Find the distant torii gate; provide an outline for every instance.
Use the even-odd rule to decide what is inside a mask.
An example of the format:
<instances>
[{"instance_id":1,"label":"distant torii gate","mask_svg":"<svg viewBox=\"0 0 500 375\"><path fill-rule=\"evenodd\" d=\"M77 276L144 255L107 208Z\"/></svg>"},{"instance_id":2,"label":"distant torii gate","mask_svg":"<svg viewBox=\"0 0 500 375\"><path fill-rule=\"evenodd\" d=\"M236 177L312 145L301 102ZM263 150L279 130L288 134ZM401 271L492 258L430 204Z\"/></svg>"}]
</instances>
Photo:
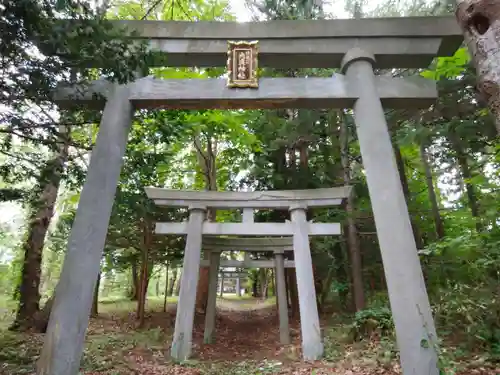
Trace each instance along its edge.
<instances>
[{"instance_id":1,"label":"distant torii gate","mask_svg":"<svg viewBox=\"0 0 500 375\"><path fill-rule=\"evenodd\" d=\"M438 375L435 328L385 117L383 107L400 108L425 108L434 103L437 96L435 83L420 77L395 78L375 76L373 68L425 68L437 56L451 56L462 43L463 37L453 16L346 20L277 21L242 23L225 22L117 21L117 26L125 26L139 34L139 38L148 40L161 59L151 62L160 66L188 66L209 67L226 65L228 37L242 41L259 40L258 64L262 67L287 68L341 68L341 73L329 78L261 78L256 89L230 89L224 79L164 80L147 77L124 85L98 81L88 87L68 87L60 89L55 98L62 107L85 103L92 108L104 108L99 131L72 229L37 374L74 375L78 372L91 305L129 130L135 109L144 108L204 109L302 108L353 108L361 152L374 215L404 374ZM203 227L203 209L191 207L193 226ZM316 358L321 351L315 340L305 345L312 354L304 353L306 358ZM189 248L201 247L201 236L195 234L197 244L190 240ZM303 209L293 210L296 219L304 222ZM300 231L302 240L299 249L305 246L307 233ZM168 57L166 61L160 57L165 53ZM295 228L305 232L306 226ZM208 226L209 231L218 229Z\"/></svg>"},{"instance_id":2,"label":"distant torii gate","mask_svg":"<svg viewBox=\"0 0 500 375\"><path fill-rule=\"evenodd\" d=\"M326 235L341 235L341 227L339 223L313 223L306 220L306 212L307 208L330 207L341 204L350 193L350 187L322 189L248 192L189 191L150 188L145 189L147 194L157 205L169 207L182 207L190 209L188 222L162 222L156 224L156 234L187 235L179 300L177 311L175 329L171 351L172 357L182 360L189 358L191 353L193 323L203 236L232 236L228 238L204 239L210 250L210 278L205 330L205 341L211 342L215 320L215 309L218 267L220 262L220 251L230 248L234 250L262 251L267 249L275 252L277 277L279 284L280 336L283 343L288 343L288 315L286 299L284 267L285 269L284 252L291 247L288 237L292 237L292 247L295 258L294 262L288 261L288 266L295 266L297 275L303 355L307 359L317 359L323 354L323 349L317 307L309 240L309 236ZM243 223L218 223L205 221L205 213L209 208L232 209L243 209ZM288 209L291 214L291 220L284 223L255 223L253 209ZM235 265L248 265L274 267L274 261L228 261ZM263 236L272 238L248 239L241 239L236 236Z\"/></svg>"}]
</instances>

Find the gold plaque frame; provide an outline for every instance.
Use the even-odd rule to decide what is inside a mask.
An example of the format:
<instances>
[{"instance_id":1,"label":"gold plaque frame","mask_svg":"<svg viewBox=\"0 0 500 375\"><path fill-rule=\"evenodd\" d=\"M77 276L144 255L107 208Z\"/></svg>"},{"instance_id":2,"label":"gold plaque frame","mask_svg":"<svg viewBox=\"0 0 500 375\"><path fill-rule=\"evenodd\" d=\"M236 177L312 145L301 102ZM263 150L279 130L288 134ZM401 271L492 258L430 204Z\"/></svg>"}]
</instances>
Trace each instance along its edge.
<instances>
[{"instance_id":1,"label":"gold plaque frame","mask_svg":"<svg viewBox=\"0 0 500 375\"><path fill-rule=\"evenodd\" d=\"M227 63L228 77L227 86L231 88L258 88L259 85L257 73L258 69L258 41L254 41L250 42L246 41L228 41L228 58Z\"/></svg>"}]
</instances>

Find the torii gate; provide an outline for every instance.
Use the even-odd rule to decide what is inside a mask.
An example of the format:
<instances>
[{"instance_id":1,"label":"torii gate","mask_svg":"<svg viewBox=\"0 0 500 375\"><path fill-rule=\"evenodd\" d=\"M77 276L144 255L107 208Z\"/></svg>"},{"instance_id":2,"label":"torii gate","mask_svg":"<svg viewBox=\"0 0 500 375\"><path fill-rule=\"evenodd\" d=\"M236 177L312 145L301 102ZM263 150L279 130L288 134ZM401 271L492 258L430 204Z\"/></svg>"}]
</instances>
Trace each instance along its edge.
<instances>
[{"instance_id":1,"label":"torii gate","mask_svg":"<svg viewBox=\"0 0 500 375\"><path fill-rule=\"evenodd\" d=\"M258 66L281 68L341 68L341 73L329 78L261 78L257 89L230 89L222 79L192 80L165 80L145 78L123 85L95 82L81 96L79 88L61 89L56 97L62 107L78 102L105 109L72 229L37 374L74 375L78 372L89 315L113 202L134 110L140 108L347 108L352 107L377 230L404 375L421 374L437 375L436 333L407 209L400 182L383 108L425 108L434 103L437 96L435 83L418 77L396 78L375 76L373 68L426 68L435 56L451 56L464 40L453 16L346 20L277 21L242 23L227 22L121 21L116 22L138 32L160 56L166 52L168 63L152 61L161 65L178 66L225 66L227 57L227 39L259 41ZM96 100L94 93L104 94L105 100Z\"/></svg>"},{"instance_id":2,"label":"torii gate","mask_svg":"<svg viewBox=\"0 0 500 375\"><path fill-rule=\"evenodd\" d=\"M171 351L172 357L178 360L185 360L191 356L193 322L199 269L201 262L201 251L203 242L209 246L203 250L210 250L209 293L205 325L205 342L211 342L214 329L217 279L221 251L225 249L256 251L270 250L275 252L275 261L259 261L227 262L223 265L252 265L256 267L276 267L278 288L280 327L280 338L282 343L289 344L288 323L284 270L285 266L294 266L296 270L299 301L303 358L308 359L318 359L323 353L323 347L316 301L316 297L309 241L309 236L341 235L341 227L340 223L313 223L306 220L306 212L308 208L339 206L349 195L352 188L348 187L302 190L245 192L195 191L160 189L149 187L145 189L148 196L159 206L189 208L189 218L187 222L164 222L156 223L155 233L159 234L186 235L186 242L181 283L174 334ZM219 223L206 221L205 213L209 208L224 209L243 209L243 223ZM254 223L254 209L286 209L290 211L291 220L284 223ZM292 248L296 260L284 262L284 251ZM238 238L238 236L261 236L265 238ZM206 236L219 236L214 239Z\"/></svg>"}]
</instances>

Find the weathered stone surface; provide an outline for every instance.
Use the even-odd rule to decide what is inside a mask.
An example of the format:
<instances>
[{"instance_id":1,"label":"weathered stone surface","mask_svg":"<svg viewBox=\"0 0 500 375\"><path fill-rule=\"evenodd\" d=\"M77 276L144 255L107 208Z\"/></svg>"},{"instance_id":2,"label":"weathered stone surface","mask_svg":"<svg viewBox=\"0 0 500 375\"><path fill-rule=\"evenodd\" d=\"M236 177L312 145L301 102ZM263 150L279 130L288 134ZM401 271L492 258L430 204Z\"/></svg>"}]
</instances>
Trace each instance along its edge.
<instances>
[{"instance_id":1,"label":"weathered stone surface","mask_svg":"<svg viewBox=\"0 0 500 375\"><path fill-rule=\"evenodd\" d=\"M175 21L113 21L119 27L124 27L139 34L135 39L148 40L150 49L158 52L157 57L150 62L154 65L201 67L225 66L227 58L227 39L238 40L259 41L259 66L281 68L334 68L340 66L343 55L354 45L367 50L377 57L376 68L420 68L427 67L435 56L451 55L460 45L463 38L453 17L448 16L440 17L431 17L379 18L355 20L351 19L250 22L245 23L202 21L195 22Z\"/></svg>"},{"instance_id":2,"label":"weathered stone surface","mask_svg":"<svg viewBox=\"0 0 500 375\"><path fill-rule=\"evenodd\" d=\"M404 374L415 374L438 375L436 348L437 342L436 333L409 216L408 210L402 188L384 112L376 91L375 78L372 67L373 56L364 51L353 49L346 57L344 67L347 75L363 89L362 95L354 104L354 116L377 232L382 257L392 313L395 324L397 340Z\"/></svg>"},{"instance_id":3,"label":"weathered stone surface","mask_svg":"<svg viewBox=\"0 0 500 375\"><path fill-rule=\"evenodd\" d=\"M257 191L246 192L240 191L209 191L177 190L149 187L145 188L146 193L149 198L154 200L157 205L161 205L173 207L188 207L193 204L198 204L216 208L269 208L267 209L287 208L294 204L300 202L310 207L327 207L341 204L342 200L351 193L352 187L346 185L345 187L310 189L309 190ZM244 222L253 223L253 215L247 214L244 218Z\"/></svg>"},{"instance_id":4,"label":"weathered stone surface","mask_svg":"<svg viewBox=\"0 0 500 375\"><path fill-rule=\"evenodd\" d=\"M212 343L215 329L216 308L217 288L217 284L219 271L220 257L220 252L211 252L209 260L210 261L209 278L209 286L207 306L205 318L204 343Z\"/></svg>"},{"instance_id":5,"label":"weathered stone surface","mask_svg":"<svg viewBox=\"0 0 500 375\"><path fill-rule=\"evenodd\" d=\"M308 78L260 78L258 89L240 89L228 88L225 79L174 79L166 80L146 77L130 83L130 99L135 108L205 109L210 108L244 109L273 108L350 108L361 93L360 88L352 84L343 74L336 74L329 78L312 77ZM434 103L437 96L435 82L421 77L402 77L396 78L380 76L376 78L377 93L384 106L392 108L425 108ZM55 94L55 101L62 107L69 107L77 103L84 104L93 108L102 108L111 87L111 82L100 80L85 86L61 86Z\"/></svg>"},{"instance_id":6,"label":"weathered stone surface","mask_svg":"<svg viewBox=\"0 0 500 375\"><path fill-rule=\"evenodd\" d=\"M298 205L290 209L291 213L292 225L294 226L293 239L298 291L300 313L302 345L303 356L305 360L318 360L323 354L323 346L316 300L316 293L315 289L309 240L309 236L306 229L306 207Z\"/></svg>"},{"instance_id":7,"label":"weathered stone surface","mask_svg":"<svg viewBox=\"0 0 500 375\"><path fill-rule=\"evenodd\" d=\"M223 223L205 222L202 226L202 234L207 235L234 236L289 236L293 235L293 226L290 222L282 223ZM312 236L335 235L341 234L341 225L338 223L313 223L307 222L304 229ZM189 230L189 224L185 222L160 222L156 224L155 233L160 234L187 234Z\"/></svg>"},{"instance_id":8,"label":"weathered stone surface","mask_svg":"<svg viewBox=\"0 0 500 375\"><path fill-rule=\"evenodd\" d=\"M253 268L275 268L274 260L243 260L245 261L221 259L220 262L220 267ZM295 261L289 260L284 261L284 268L295 268ZM201 260L201 265L205 266L211 265L209 260Z\"/></svg>"},{"instance_id":9,"label":"weathered stone surface","mask_svg":"<svg viewBox=\"0 0 500 375\"><path fill-rule=\"evenodd\" d=\"M127 142L128 133L132 120L133 110L128 100L128 87L115 86L106 105L101 121L99 132L92 156L68 243L68 248L57 288L42 352L38 365L38 374L63 375L76 375L79 370L85 335L94 294L94 290L100 268L100 263L106 238L108 225Z\"/></svg>"},{"instance_id":10,"label":"weathered stone surface","mask_svg":"<svg viewBox=\"0 0 500 375\"><path fill-rule=\"evenodd\" d=\"M191 353L192 345L193 324L194 320L196 292L197 292L198 274L200 263L202 236L201 231L203 223L205 220L206 211L200 207L196 208L191 208L189 219L189 229L187 235L184 257L180 293L178 302L174 334L172 343L171 352L172 358L181 361L188 359Z\"/></svg>"},{"instance_id":11,"label":"weathered stone surface","mask_svg":"<svg viewBox=\"0 0 500 375\"><path fill-rule=\"evenodd\" d=\"M280 340L281 344L286 345L290 344L290 333L289 329L288 308L286 287L285 280L285 262L283 254L275 254L275 265L277 297L278 301L279 319Z\"/></svg>"},{"instance_id":12,"label":"weathered stone surface","mask_svg":"<svg viewBox=\"0 0 500 375\"><path fill-rule=\"evenodd\" d=\"M203 248L206 250L233 251L259 252L268 251L293 251L293 241L292 237L278 237L256 238L226 237L214 237L204 236L203 241Z\"/></svg>"},{"instance_id":13,"label":"weathered stone surface","mask_svg":"<svg viewBox=\"0 0 500 375\"><path fill-rule=\"evenodd\" d=\"M478 82L477 86L483 98L488 104L491 111L494 116L498 134L500 134L500 2L489 0L457 0L456 17L464 35L466 44L471 55L478 74Z\"/></svg>"}]
</instances>

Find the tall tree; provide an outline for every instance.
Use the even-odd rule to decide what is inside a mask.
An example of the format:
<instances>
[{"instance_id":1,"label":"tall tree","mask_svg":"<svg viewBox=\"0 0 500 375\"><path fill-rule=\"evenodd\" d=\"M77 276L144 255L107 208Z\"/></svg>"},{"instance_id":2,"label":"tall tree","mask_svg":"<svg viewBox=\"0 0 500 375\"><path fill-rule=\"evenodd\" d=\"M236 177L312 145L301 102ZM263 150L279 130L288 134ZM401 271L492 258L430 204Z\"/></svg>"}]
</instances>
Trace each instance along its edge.
<instances>
[{"instance_id":1,"label":"tall tree","mask_svg":"<svg viewBox=\"0 0 500 375\"><path fill-rule=\"evenodd\" d=\"M465 38L466 43L471 54L478 73L478 82L477 86L483 98L487 103L493 115L495 116L497 132L500 134L500 2L492 0L457 0L456 16Z\"/></svg>"},{"instance_id":2,"label":"tall tree","mask_svg":"<svg viewBox=\"0 0 500 375\"><path fill-rule=\"evenodd\" d=\"M40 295L39 286L40 288L42 260L42 253L49 225L52 218L64 167L68 153L68 144L69 134L63 130L64 138L59 146L59 149L40 174L38 183L33 193L33 199L30 203L31 211L28 221L28 227L26 238L23 243L24 259L21 276L21 280L19 294L19 305L16 317L11 329L28 329L34 327L34 318L39 309Z\"/></svg>"}]
</instances>

